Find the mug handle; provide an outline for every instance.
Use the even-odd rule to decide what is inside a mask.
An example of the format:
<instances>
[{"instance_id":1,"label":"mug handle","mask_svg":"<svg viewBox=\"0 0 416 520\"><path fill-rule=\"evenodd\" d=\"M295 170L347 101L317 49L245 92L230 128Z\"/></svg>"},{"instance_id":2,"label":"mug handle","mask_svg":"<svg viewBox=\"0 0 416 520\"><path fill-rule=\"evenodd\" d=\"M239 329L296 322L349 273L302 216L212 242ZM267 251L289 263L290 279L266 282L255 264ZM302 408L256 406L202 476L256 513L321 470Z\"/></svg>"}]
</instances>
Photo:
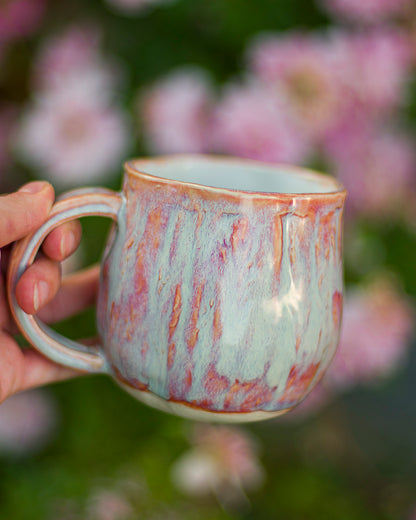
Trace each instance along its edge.
<instances>
[{"instance_id":1,"label":"mug handle","mask_svg":"<svg viewBox=\"0 0 416 520\"><path fill-rule=\"evenodd\" d=\"M38 350L48 358L59 364L83 371L94 372L108 372L108 364L101 350L96 346L87 346L58 334L43 323L35 316L25 313L17 303L15 292L17 284L26 269L32 264L43 241L52 230L61 224L80 217L97 215L112 218L117 224L119 215L123 202L123 195L106 189L98 188L86 188L72 191L65 194L53 205L48 219L38 230L17 242L14 247L9 266L8 277L8 291L10 307L14 318L25 338Z\"/></svg>"}]
</instances>

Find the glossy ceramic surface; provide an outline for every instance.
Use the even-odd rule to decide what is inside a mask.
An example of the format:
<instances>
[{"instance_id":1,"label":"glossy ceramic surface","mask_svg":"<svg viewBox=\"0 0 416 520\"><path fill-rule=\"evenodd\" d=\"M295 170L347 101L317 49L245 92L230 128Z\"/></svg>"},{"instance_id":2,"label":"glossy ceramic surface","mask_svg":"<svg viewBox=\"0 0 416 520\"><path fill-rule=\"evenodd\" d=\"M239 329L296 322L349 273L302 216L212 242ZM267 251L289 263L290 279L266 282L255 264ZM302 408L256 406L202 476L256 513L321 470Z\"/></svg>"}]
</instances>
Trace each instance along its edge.
<instances>
[{"instance_id":1,"label":"glossy ceramic surface","mask_svg":"<svg viewBox=\"0 0 416 520\"><path fill-rule=\"evenodd\" d=\"M77 352L77 356L93 356L97 370L111 373L124 388L150 405L191 418L231 421L256 420L282 413L300 402L319 380L330 362L338 342L342 304L342 216L345 192L332 178L289 167L263 165L256 162L198 156L187 156L127 162L122 194L114 196L117 225L112 232L103 261L97 315L102 347L97 351ZM75 345L65 344L64 358ZM62 338L52 334L53 341L62 344ZM60 359L66 364L78 364ZM211 181L212 187L202 185Z\"/></svg>"}]
</instances>

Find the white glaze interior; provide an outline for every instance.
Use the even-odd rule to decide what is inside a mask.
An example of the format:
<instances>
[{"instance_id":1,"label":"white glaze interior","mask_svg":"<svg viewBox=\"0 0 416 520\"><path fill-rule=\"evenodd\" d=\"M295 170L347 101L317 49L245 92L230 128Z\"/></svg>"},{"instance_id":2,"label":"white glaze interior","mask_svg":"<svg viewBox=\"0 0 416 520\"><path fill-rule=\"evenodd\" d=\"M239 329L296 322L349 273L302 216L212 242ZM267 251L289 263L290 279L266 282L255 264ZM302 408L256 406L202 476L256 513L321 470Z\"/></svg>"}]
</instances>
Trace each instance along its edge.
<instances>
[{"instance_id":1,"label":"white glaze interior","mask_svg":"<svg viewBox=\"0 0 416 520\"><path fill-rule=\"evenodd\" d=\"M282 165L273 166L253 161L243 161L224 158L193 156L179 156L162 159L140 161L142 160L131 161L130 165L137 171L161 178L217 188L251 192L299 194L314 193L329 193L338 192L343 189L335 180L325 175L321 175L305 169Z\"/></svg>"}]
</instances>

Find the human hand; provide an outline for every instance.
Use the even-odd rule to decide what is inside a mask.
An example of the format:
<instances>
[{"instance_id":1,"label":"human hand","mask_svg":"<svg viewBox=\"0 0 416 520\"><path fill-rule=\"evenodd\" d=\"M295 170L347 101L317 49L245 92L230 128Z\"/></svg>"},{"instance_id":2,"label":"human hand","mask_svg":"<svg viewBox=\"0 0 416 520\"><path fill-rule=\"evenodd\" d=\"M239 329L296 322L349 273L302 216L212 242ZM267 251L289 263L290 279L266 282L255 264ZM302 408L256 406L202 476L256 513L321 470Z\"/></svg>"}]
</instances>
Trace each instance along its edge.
<instances>
[{"instance_id":1,"label":"human hand","mask_svg":"<svg viewBox=\"0 0 416 520\"><path fill-rule=\"evenodd\" d=\"M17 192L8 195L0 196L0 251L1 255L0 296L0 403L10 395L26 389L75 376L81 373L72 369L55 364L33 349L21 349L13 338L18 331L11 315L6 295L4 275L7 267L10 245L15 241L31 233L41 226L47 219L54 200L54 191L51 185L45 182L37 181L24 186ZM58 321L78 312L95 301L98 285L99 267L94 267L68 277L61 283L61 273L60 262L73 253L78 246L81 236L81 227L78 221L71 221L53 230L44 241L42 251L37 260L28 268L19 281L16 288L17 303L27 314L39 314L40 318L47 323Z\"/></svg>"}]
</instances>

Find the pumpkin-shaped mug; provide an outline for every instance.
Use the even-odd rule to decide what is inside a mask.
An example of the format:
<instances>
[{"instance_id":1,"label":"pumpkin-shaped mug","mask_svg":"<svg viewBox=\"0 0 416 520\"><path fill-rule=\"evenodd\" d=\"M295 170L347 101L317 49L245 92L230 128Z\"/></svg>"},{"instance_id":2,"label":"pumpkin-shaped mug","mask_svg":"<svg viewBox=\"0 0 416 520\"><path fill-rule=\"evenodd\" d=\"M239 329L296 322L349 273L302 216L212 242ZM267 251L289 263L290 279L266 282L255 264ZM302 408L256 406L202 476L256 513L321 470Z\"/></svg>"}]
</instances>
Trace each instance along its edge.
<instances>
[{"instance_id":1,"label":"pumpkin-shaped mug","mask_svg":"<svg viewBox=\"0 0 416 520\"><path fill-rule=\"evenodd\" d=\"M335 179L303 169L282 165L271 165L249 160L196 155L182 155L132 160L126 164L122 191L118 193L96 187L70 192L54 205L47 222L32 235L21 240L15 247L9 270L8 283L10 303L14 317L23 334L35 348L54 361L83 371L107 373L135 397L156 408L194 419L233 422L258 420L279 415L299 403L319 381L335 352L339 337L342 303L342 217L346 191ZM105 215L115 221L102 261L97 308L97 326L100 343L96 346L87 346L63 337L20 308L15 299L16 284L27 267L32 263L43 240L52 229L64 222L87 215Z\"/></svg>"}]
</instances>

